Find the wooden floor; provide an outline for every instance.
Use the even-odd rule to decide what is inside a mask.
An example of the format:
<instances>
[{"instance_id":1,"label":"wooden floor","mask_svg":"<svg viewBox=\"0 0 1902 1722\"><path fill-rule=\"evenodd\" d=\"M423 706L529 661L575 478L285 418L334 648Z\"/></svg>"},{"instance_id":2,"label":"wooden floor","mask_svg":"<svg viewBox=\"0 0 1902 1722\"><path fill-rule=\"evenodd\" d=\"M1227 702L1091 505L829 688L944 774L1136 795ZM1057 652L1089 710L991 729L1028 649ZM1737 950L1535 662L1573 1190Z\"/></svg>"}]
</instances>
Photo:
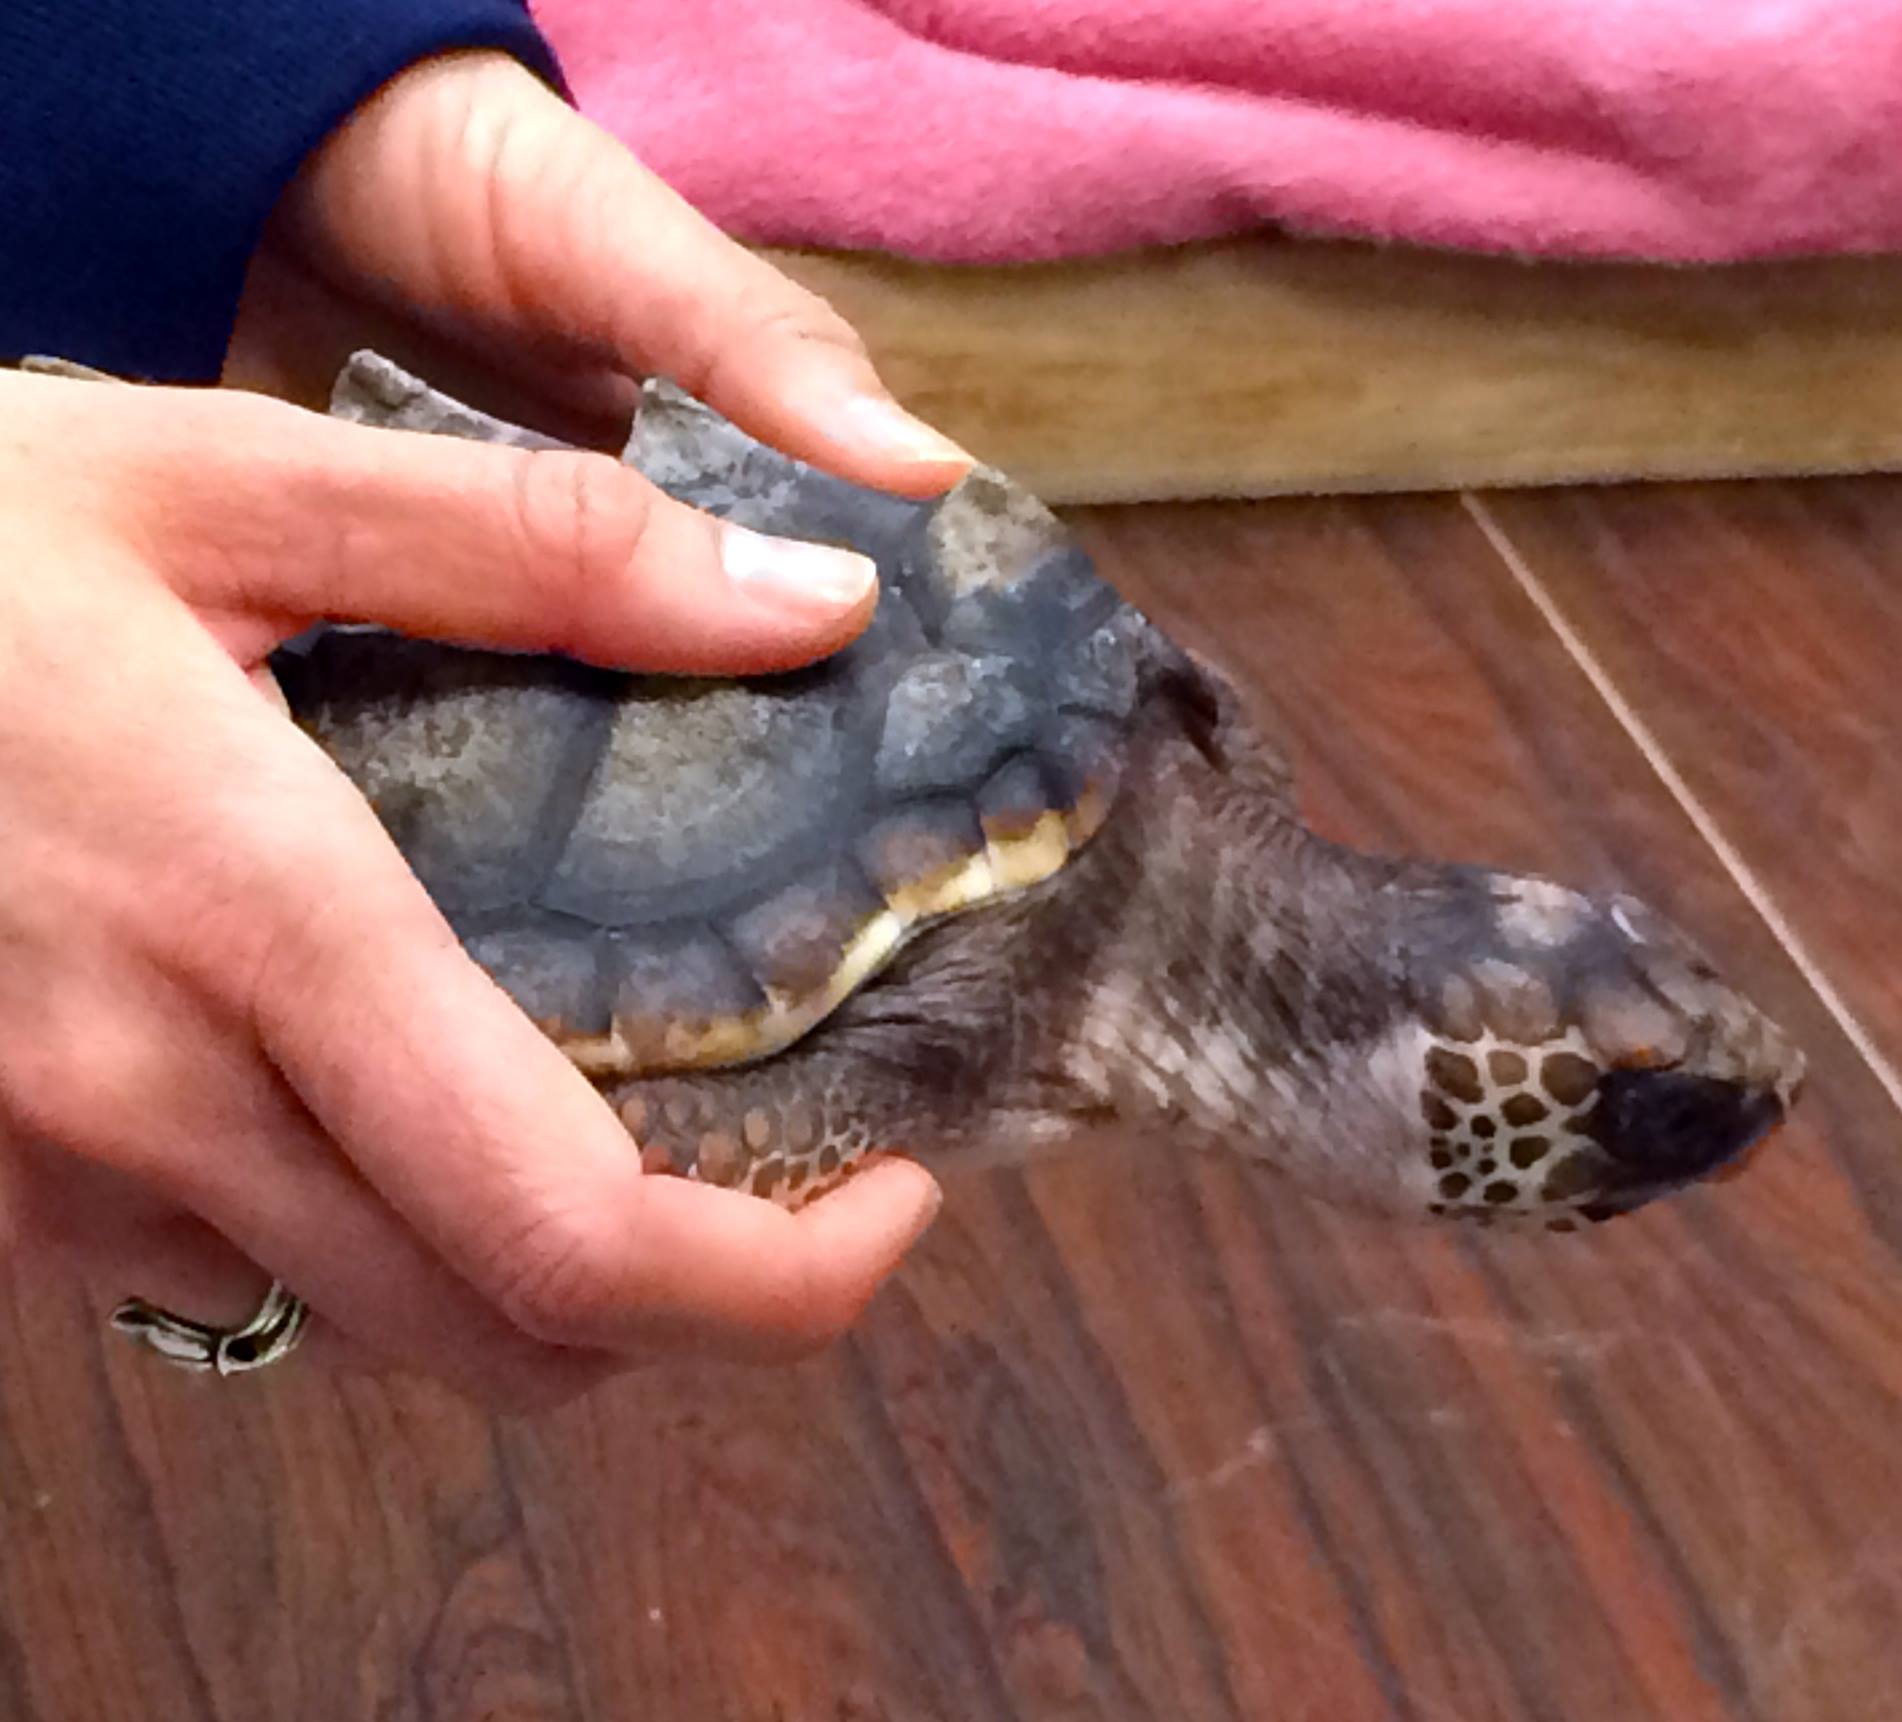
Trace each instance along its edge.
<instances>
[{"instance_id":1,"label":"wooden floor","mask_svg":"<svg viewBox=\"0 0 1902 1722\"><path fill-rule=\"evenodd\" d=\"M497 1422L424 1386L329 1382L296 1370L236 1388L171 1378L98 1338L97 1316L55 1288L20 1288L0 1328L0 1717L23 1722L569 1722L1134 1722L1887 1722L1902 1714L1902 638L1902 482L1877 481L1164 508L1086 516L1087 535L1116 579L1242 672L1288 728L1314 819L1336 835L1636 886L1682 919L1801 1036L1815 1073L1799 1122L1741 1178L1576 1238L1399 1230L1308 1207L1270 1177L1221 1162L1103 1156L962 1180L917 1261L838 1352L784 1376L687 1368L630 1380L544 1422Z\"/></svg>"}]
</instances>

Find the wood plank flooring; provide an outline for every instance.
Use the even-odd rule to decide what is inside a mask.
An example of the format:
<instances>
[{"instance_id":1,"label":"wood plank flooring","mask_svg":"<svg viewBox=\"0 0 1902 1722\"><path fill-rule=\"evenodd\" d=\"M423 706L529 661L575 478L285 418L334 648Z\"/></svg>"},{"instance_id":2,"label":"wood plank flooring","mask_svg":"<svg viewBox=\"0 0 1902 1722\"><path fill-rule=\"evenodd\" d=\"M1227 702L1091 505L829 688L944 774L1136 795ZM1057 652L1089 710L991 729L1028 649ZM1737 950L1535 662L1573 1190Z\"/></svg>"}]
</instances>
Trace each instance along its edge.
<instances>
[{"instance_id":1,"label":"wood plank flooring","mask_svg":"<svg viewBox=\"0 0 1902 1722\"><path fill-rule=\"evenodd\" d=\"M1081 523L1110 575L1241 674L1287 733L1315 822L1365 846L1445 852L1639 889L1685 922L1806 1044L1814 1076L1797 1122L1741 1177L1591 1233L1555 1239L1400 1229L1311 1207L1266 1173L1119 1147L957 1182L935 1232L846 1346L784 1375L684 1366L629 1380L542 1421L495 1420L419 1383L326 1380L293 1368L235 1389L162 1375L99 1335L98 1315L62 1286L15 1286L0 1315L0 1718L25 1722L728 1722L1886 1722L1902 1712L1902 1120L1885 1077L1902 1055L1902 795L1894 768L1902 703L1902 482L1870 481L1458 498L1394 498L1097 511Z\"/></svg>"},{"instance_id":2,"label":"wood plank flooring","mask_svg":"<svg viewBox=\"0 0 1902 1722\"><path fill-rule=\"evenodd\" d=\"M1622 687L1672 691L1644 702L1643 719L1730 844L1759 869L1797 943L1810 952L1878 1045L1902 1057L1902 896L1902 797L1895 792L1902 745L1902 538L1889 485L1822 482L1800 486L1688 486L1653 492L1622 488L1549 497L1500 495L1486 504L1536 580L1544 586L1591 653Z\"/></svg>"}]
</instances>

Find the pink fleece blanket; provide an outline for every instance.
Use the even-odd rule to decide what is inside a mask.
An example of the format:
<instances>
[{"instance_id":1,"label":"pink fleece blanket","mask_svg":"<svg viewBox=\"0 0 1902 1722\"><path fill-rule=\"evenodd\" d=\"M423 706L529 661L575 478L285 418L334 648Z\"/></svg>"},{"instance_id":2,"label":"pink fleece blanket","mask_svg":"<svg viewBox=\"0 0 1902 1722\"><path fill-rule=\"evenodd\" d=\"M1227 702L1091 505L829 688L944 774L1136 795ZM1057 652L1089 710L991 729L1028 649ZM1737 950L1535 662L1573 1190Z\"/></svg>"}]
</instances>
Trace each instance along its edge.
<instances>
[{"instance_id":1,"label":"pink fleece blanket","mask_svg":"<svg viewBox=\"0 0 1902 1722\"><path fill-rule=\"evenodd\" d=\"M1078 254L1276 226L1526 254L1713 260L1817 251L1902 249L1902 3L1881 0L538 0L537 12L568 70L580 104L724 226L754 241L871 248L942 260L1014 260Z\"/></svg>"}]
</instances>

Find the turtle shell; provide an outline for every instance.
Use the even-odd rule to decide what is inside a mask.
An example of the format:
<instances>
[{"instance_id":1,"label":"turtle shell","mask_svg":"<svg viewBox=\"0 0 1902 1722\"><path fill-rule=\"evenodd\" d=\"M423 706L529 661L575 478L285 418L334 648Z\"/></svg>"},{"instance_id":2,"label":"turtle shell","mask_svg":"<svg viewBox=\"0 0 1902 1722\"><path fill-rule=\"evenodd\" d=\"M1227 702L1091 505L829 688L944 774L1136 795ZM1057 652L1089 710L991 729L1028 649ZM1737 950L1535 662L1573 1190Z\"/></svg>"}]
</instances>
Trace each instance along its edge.
<instances>
[{"instance_id":1,"label":"turtle shell","mask_svg":"<svg viewBox=\"0 0 1902 1722\"><path fill-rule=\"evenodd\" d=\"M1103 581L1051 513L999 474L980 468L938 501L910 502L852 485L771 451L669 384L646 385L625 458L678 499L768 533L849 545L876 559L883 588L873 622L858 640L825 662L792 673L725 681L620 674L559 658L474 651L355 627L324 629L280 653L276 666L295 715L358 785L472 955L588 1071L602 1078L746 1062L786 1047L827 1015L922 926L1049 878L1093 835L1110 809L1124 754L1149 626ZM365 422L530 444L546 441L454 403L375 355L357 355L339 382L332 411Z\"/></svg>"}]
</instances>

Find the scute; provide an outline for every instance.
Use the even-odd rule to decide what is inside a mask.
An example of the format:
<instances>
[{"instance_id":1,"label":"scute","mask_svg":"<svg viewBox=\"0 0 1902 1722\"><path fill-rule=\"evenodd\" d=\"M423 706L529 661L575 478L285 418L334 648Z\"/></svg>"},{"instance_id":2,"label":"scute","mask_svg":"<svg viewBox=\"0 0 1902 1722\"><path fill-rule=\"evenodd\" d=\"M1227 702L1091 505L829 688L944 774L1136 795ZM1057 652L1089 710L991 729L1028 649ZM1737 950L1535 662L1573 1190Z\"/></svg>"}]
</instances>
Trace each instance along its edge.
<instances>
[{"instance_id":1,"label":"scute","mask_svg":"<svg viewBox=\"0 0 1902 1722\"><path fill-rule=\"evenodd\" d=\"M949 797L913 802L875 822L855 846L859 866L907 925L968 907L997 894L989 865L985 834L972 800Z\"/></svg>"},{"instance_id":2,"label":"scute","mask_svg":"<svg viewBox=\"0 0 1902 1722\"><path fill-rule=\"evenodd\" d=\"M672 496L721 518L779 536L850 545L884 564L899 562L907 545L928 530L930 505L869 490L781 455L754 440L711 409L663 380L648 382L623 458Z\"/></svg>"},{"instance_id":3,"label":"scute","mask_svg":"<svg viewBox=\"0 0 1902 1722\"><path fill-rule=\"evenodd\" d=\"M1121 608L1079 639L1054 668L1052 690L1063 709L1092 712L1116 721L1127 719L1135 707L1138 691L1138 666L1141 655L1140 632L1148 625L1137 611Z\"/></svg>"},{"instance_id":4,"label":"scute","mask_svg":"<svg viewBox=\"0 0 1902 1722\"><path fill-rule=\"evenodd\" d=\"M809 686L744 683L633 681L617 704L561 855L543 893L549 906L611 926L679 912L690 894L710 884L723 896L723 881L769 867L776 855L851 812L850 781L854 773L849 678L832 678Z\"/></svg>"},{"instance_id":5,"label":"scute","mask_svg":"<svg viewBox=\"0 0 1902 1722\"><path fill-rule=\"evenodd\" d=\"M560 1041L608 1034L612 1024L602 983L602 950L592 929L537 917L531 921L516 921L490 929L474 928L464 933L464 946L479 964L492 973L508 975L509 990L523 1010Z\"/></svg>"},{"instance_id":6,"label":"scute","mask_svg":"<svg viewBox=\"0 0 1902 1722\"><path fill-rule=\"evenodd\" d=\"M761 531L849 544L877 558L884 590L872 628L837 657L795 674L719 683L603 673L558 660L456 650L362 630L325 634L297 653L284 678L296 714L365 790L474 955L592 1075L621 1076L762 1058L805 1034L924 924L1049 877L1102 823L1113 797L1153 637L1044 508L997 474L978 470L946 498L923 504L872 493L769 451L681 391L657 382L646 387L626 458L678 498ZM374 356L360 354L338 386L339 409L365 422L539 443L431 390Z\"/></svg>"},{"instance_id":7,"label":"scute","mask_svg":"<svg viewBox=\"0 0 1902 1722\"><path fill-rule=\"evenodd\" d=\"M995 654L973 657L954 652L932 651L915 660L890 691L875 766L879 789L894 796L981 782L1005 754L1032 741L1042 715L1035 691L1022 685L1022 667L1012 659Z\"/></svg>"},{"instance_id":8,"label":"scute","mask_svg":"<svg viewBox=\"0 0 1902 1722\"><path fill-rule=\"evenodd\" d=\"M711 923L693 918L639 928L610 940L608 962L613 977L611 1019L626 1068L660 1070L739 1062L754 1055L771 1002L751 969Z\"/></svg>"},{"instance_id":9,"label":"scute","mask_svg":"<svg viewBox=\"0 0 1902 1722\"><path fill-rule=\"evenodd\" d=\"M932 512L927 541L937 578L955 600L984 591L1010 588L1032 574L1047 559L1071 548L1071 539L1054 515L1041 503L999 473L979 467Z\"/></svg>"},{"instance_id":10,"label":"scute","mask_svg":"<svg viewBox=\"0 0 1902 1722\"><path fill-rule=\"evenodd\" d=\"M977 807L993 879L997 890L1022 889L1054 874L1068 858L1070 846L1064 814L1046 774L1031 756L1020 756L1006 763L978 790Z\"/></svg>"},{"instance_id":11,"label":"scute","mask_svg":"<svg viewBox=\"0 0 1902 1722\"><path fill-rule=\"evenodd\" d=\"M292 707L318 728L326 749L362 791L438 904L452 917L520 902L552 860L552 845L588 771L620 680L579 666L463 652L431 642L402 640L370 630L333 629L278 654L275 667Z\"/></svg>"},{"instance_id":12,"label":"scute","mask_svg":"<svg viewBox=\"0 0 1902 1722\"><path fill-rule=\"evenodd\" d=\"M1072 847L1080 847L1103 825L1120 785L1125 737L1119 726L1106 717L1089 711L1064 711L1051 726L1043 756L1046 769L1056 787L1055 805L1063 811Z\"/></svg>"},{"instance_id":13,"label":"scute","mask_svg":"<svg viewBox=\"0 0 1902 1722\"><path fill-rule=\"evenodd\" d=\"M376 427L417 431L488 443L540 449L558 449L566 446L558 440L492 416L450 398L381 356L366 352L357 354L337 378L329 404L330 416Z\"/></svg>"},{"instance_id":14,"label":"scute","mask_svg":"<svg viewBox=\"0 0 1902 1722\"><path fill-rule=\"evenodd\" d=\"M887 908L883 897L846 854L841 854L791 880L776 892L739 913L726 927L728 940L771 997L795 1001L826 991L839 968L842 954Z\"/></svg>"},{"instance_id":15,"label":"scute","mask_svg":"<svg viewBox=\"0 0 1902 1722\"><path fill-rule=\"evenodd\" d=\"M961 593L947 593L941 573L928 563L914 572L914 578L949 598L935 636L940 646L975 655L990 653L1044 659L1066 656L1074 642L1114 614L1122 602L1100 578L1081 548L1072 544L1048 552L1036 566L1009 584L1002 582Z\"/></svg>"}]
</instances>

